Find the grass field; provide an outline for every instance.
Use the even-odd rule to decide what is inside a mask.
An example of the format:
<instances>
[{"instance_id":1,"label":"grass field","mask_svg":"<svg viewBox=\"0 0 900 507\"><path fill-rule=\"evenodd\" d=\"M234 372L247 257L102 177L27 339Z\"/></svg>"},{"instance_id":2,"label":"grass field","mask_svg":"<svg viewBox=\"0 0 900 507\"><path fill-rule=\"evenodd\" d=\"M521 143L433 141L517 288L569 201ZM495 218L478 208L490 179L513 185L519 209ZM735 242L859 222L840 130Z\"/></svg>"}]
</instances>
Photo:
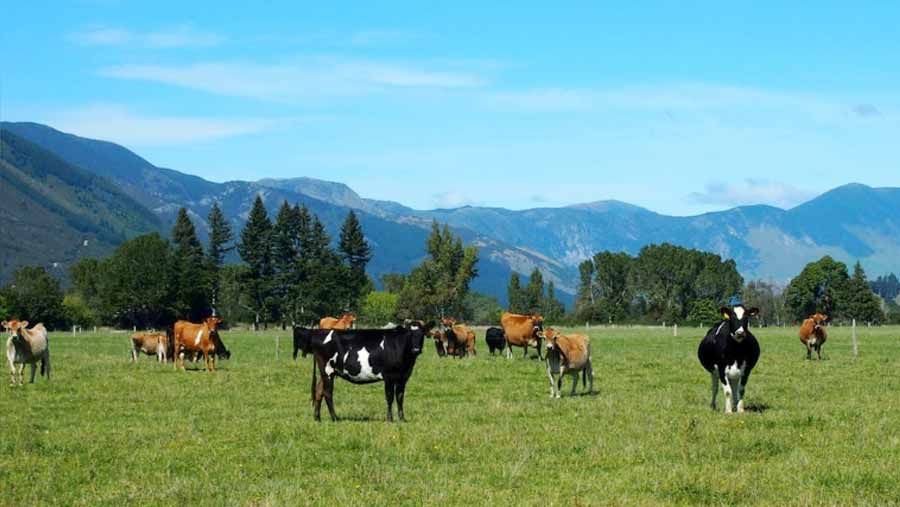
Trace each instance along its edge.
<instances>
[{"instance_id":1,"label":"grass field","mask_svg":"<svg viewBox=\"0 0 900 507\"><path fill-rule=\"evenodd\" d=\"M283 332L280 361L275 361L274 333L225 332L222 336L234 355L217 373L177 372L143 357L139 365L128 364L128 334L50 334L54 378L19 388L0 383L0 499L3 505L610 505L899 505L900 497L900 328L859 329L860 357L853 360L848 328L832 328L823 362L808 361L793 329L755 329L763 354L746 391L753 413L727 416L709 410L709 377L695 358L701 330L681 329L676 339L669 329L592 329L597 395L551 400L545 371L539 361L489 357L479 330L477 358L438 359L430 342L407 388L406 424L386 424L382 384L355 386L338 379L334 400L341 422L314 423L310 403L310 360L290 360L290 341Z\"/></svg>"}]
</instances>

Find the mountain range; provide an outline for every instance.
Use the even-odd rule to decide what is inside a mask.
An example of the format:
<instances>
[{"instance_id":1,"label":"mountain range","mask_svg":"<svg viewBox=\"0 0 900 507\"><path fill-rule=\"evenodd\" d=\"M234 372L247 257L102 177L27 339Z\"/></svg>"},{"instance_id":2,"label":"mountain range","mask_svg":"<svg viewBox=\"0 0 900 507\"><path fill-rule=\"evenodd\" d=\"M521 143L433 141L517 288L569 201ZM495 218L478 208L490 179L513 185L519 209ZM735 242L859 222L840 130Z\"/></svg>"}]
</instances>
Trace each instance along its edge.
<instances>
[{"instance_id":1,"label":"mountain range","mask_svg":"<svg viewBox=\"0 0 900 507\"><path fill-rule=\"evenodd\" d=\"M126 237L151 230L168 231L179 207L187 207L202 239L207 233L205 218L213 202L217 200L236 231L242 227L255 195L261 195L273 216L281 202L300 203L319 215L334 238L349 209L356 210L375 253L368 269L375 278L386 272L406 272L424 257L424 243L433 220L448 224L467 242L480 248L479 276L472 287L505 301L510 272L528 273L536 267L557 284L562 299L571 301L577 282L577 264L603 249L636 254L646 244L668 242L733 258L745 279L765 279L784 284L808 262L827 254L849 263L860 260L871 275L900 271L900 188L874 188L859 184L843 185L789 210L763 205L745 206L688 217L667 216L620 201L599 201L563 207L520 210L468 206L451 209L415 210L400 203L363 198L346 184L303 177L217 183L175 170L157 167L124 147L112 143L78 137L37 123L2 123L3 148L0 179L7 197L0 205L0 221L5 229L30 233L42 242L50 235L61 247L37 252L1 237L0 281L6 281L13 267L37 262L62 269L81 255L102 255ZM29 210L34 195L53 197L39 215ZM48 224L47 232L42 234L39 224ZM57 189L48 193L43 187Z\"/></svg>"}]
</instances>

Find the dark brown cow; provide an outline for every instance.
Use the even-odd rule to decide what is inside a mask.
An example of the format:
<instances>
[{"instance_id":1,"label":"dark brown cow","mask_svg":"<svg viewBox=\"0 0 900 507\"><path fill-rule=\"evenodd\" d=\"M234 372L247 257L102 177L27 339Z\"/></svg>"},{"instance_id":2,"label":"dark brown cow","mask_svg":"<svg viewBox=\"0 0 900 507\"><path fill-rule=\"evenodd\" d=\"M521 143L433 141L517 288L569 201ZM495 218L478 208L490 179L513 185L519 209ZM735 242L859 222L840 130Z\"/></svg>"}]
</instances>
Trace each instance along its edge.
<instances>
[{"instance_id":1,"label":"dark brown cow","mask_svg":"<svg viewBox=\"0 0 900 507\"><path fill-rule=\"evenodd\" d=\"M357 317L352 313L345 313L339 318L327 316L320 320L320 329L334 329L343 330L350 329Z\"/></svg>"},{"instance_id":2,"label":"dark brown cow","mask_svg":"<svg viewBox=\"0 0 900 507\"><path fill-rule=\"evenodd\" d=\"M217 329L222 320L218 317L209 317L199 324L181 320L177 321L174 326L174 351L173 355L174 365L177 370L179 358L181 362L181 369L185 370L184 361L185 353L192 353L199 352L203 355L207 371L215 371L216 365L217 346L221 347L226 357L230 356L218 336Z\"/></svg>"},{"instance_id":3,"label":"dark brown cow","mask_svg":"<svg viewBox=\"0 0 900 507\"><path fill-rule=\"evenodd\" d=\"M543 338L543 317L537 314L529 316L504 312L501 317L501 323L508 346L506 353L508 358L512 357L511 346L522 347L524 350L524 357L527 357L527 351L529 345L537 347L539 360L544 358L541 349L541 342Z\"/></svg>"},{"instance_id":4,"label":"dark brown cow","mask_svg":"<svg viewBox=\"0 0 900 507\"><path fill-rule=\"evenodd\" d=\"M804 321L799 331L799 336L800 340L807 349L807 360L811 359L811 354L814 349L816 351L818 359L821 360L821 348L827 339L827 333L825 327L828 317L820 313L816 313Z\"/></svg>"},{"instance_id":5,"label":"dark brown cow","mask_svg":"<svg viewBox=\"0 0 900 507\"><path fill-rule=\"evenodd\" d=\"M462 357L469 354L476 355L475 344L475 333L464 324L457 323L455 318L442 318L443 334L443 341L446 347L447 354L458 357Z\"/></svg>"}]
</instances>

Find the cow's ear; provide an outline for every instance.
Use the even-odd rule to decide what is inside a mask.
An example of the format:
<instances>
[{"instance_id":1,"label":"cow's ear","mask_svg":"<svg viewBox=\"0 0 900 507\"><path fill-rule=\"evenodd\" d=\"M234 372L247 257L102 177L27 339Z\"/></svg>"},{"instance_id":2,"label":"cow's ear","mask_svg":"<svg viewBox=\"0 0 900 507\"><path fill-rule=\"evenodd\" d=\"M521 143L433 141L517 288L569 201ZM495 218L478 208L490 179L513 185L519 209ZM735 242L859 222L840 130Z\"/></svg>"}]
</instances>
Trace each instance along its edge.
<instances>
[{"instance_id":1,"label":"cow's ear","mask_svg":"<svg viewBox=\"0 0 900 507\"><path fill-rule=\"evenodd\" d=\"M28 326L29 323L26 319L25 321L21 321L18 326L22 329L26 329Z\"/></svg>"},{"instance_id":2,"label":"cow's ear","mask_svg":"<svg viewBox=\"0 0 900 507\"><path fill-rule=\"evenodd\" d=\"M760 312L758 308L757 307L753 307L749 309L748 313L751 317L755 317L759 315Z\"/></svg>"},{"instance_id":3,"label":"cow's ear","mask_svg":"<svg viewBox=\"0 0 900 507\"><path fill-rule=\"evenodd\" d=\"M721 307L720 308L720 314L722 315L723 319L728 320L730 319L730 315L731 309L727 307L723 306Z\"/></svg>"},{"instance_id":4,"label":"cow's ear","mask_svg":"<svg viewBox=\"0 0 900 507\"><path fill-rule=\"evenodd\" d=\"M8 326L8 321L2 321L2 323L0 323L0 326L4 327L2 328L7 328Z\"/></svg>"}]
</instances>

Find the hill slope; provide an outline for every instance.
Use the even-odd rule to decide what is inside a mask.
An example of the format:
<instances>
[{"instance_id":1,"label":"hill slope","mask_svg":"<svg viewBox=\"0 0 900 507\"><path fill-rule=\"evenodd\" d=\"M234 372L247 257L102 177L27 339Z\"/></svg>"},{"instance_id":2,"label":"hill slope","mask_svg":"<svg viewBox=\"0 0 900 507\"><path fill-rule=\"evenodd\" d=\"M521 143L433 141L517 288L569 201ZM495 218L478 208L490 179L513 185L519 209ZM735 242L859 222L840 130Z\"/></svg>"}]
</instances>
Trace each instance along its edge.
<instances>
[{"instance_id":1,"label":"hill slope","mask_svg":"<svg viewBox=\"0 0 900 507\"><path fill-rule=\"evenodd\" d=\"M0 237L0 283L7 281L15 269L26 264L37 264L58 269L60 277L64 275L68 264L83 255L103 255L125 239L140 233L159 229L160 223L158 217L105 179L67 163L55 155L4 129L0 129L0 207L0 221L3 225L3 233Z\"/></svg>"}]
</instances>

